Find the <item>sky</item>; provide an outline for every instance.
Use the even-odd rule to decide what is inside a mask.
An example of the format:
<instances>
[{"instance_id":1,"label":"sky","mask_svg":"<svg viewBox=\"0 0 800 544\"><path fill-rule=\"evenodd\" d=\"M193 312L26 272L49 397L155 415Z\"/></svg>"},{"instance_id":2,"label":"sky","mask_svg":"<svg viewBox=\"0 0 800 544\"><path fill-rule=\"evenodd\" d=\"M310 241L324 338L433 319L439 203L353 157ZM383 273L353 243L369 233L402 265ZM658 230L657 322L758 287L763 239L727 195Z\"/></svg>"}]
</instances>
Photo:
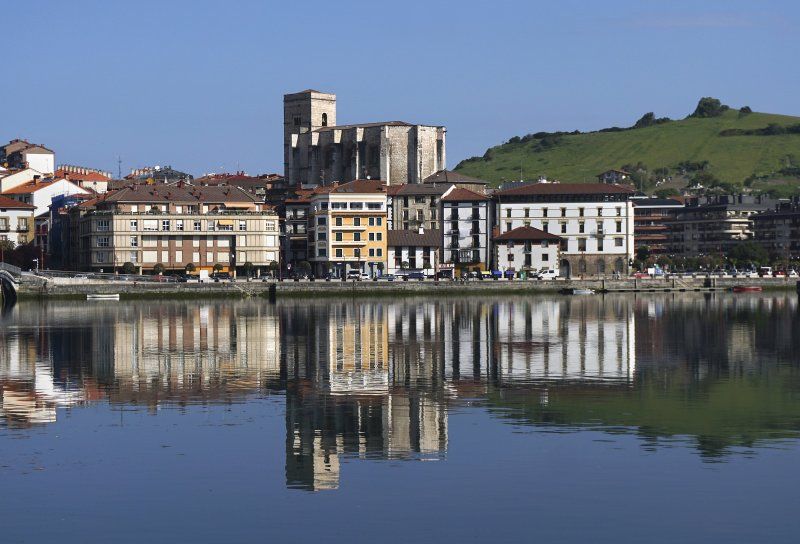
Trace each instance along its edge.
<instances>
[{"instance_id":1,"label":"sky","mask_svg":"<svg viewBox=\"0 0 800 544\"><path fill-rule=\"evenodd\" d=\"M516 135L553 130L588 130L633 124L645 111L678 119L692 112L700 96L713 96L734 107L748 105L755 111L799 115L800 2L723 0L487 1L320 2L221 1L1 1L0 8L5 59L1 90L0 141L23 137L56 150L56 161L116 171L121 158L123 176L132 168L158 164L197 174L242 170L252 173L282 172L282 94L312 88L337 94L339 124L394 120L447 126L447 167Z\"/></svg>"}]
</instances>

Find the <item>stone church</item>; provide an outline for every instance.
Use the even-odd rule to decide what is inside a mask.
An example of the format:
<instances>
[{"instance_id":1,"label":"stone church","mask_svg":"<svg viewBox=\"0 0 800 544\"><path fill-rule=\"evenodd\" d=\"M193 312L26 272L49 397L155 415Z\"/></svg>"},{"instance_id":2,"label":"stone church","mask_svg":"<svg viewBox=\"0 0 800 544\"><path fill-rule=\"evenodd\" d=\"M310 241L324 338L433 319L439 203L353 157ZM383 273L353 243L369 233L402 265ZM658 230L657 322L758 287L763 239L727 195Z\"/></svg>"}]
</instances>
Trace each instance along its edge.
<instances>
[{"instance_id":1,"label":"stone church","mask_svg":"<svg viewBox=\"0 0 800 544\"><path fill-rule=\"evenodd\" d=\"M397 121L344 125L336 125L336 95L312 90L284 95L284 169L288 184L310 187L338 182L343 183L359 179L379 179L390 185L418 183L435 173L446 168L446 128L442 126L418 125Z\"/></svg>"}]
</instances>

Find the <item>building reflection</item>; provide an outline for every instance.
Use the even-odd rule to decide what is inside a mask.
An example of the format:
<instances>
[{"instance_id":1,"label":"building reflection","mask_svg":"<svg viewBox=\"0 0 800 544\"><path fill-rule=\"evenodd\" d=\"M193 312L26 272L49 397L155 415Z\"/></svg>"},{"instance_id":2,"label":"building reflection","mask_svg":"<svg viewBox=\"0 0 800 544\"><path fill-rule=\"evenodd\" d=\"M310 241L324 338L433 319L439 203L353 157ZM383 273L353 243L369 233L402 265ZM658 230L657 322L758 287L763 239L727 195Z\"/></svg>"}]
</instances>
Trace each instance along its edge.
<instances>
[{"instance_id":1,"label":"building reflection","mask_svg":"<svg viewBox=\"0 0 800 544\"><path fill-rule=\"evenodd\" d=\"M158 406L242 402L254 395L280 394L285 396L286 485L311 491L338 488L342 468L350 458L421 460L441 460L447 455L450 408L472 400L521 423L607 424L641 429L640 433L695 434L688 420L681 423L673 412L663 417L676 427L657 431L659 422L648 421L672 392L677 400L695 390L707 395L725 376L784 375L787 367L774 365L776 360L797 362L800 340L797 297L598 296L586 297L427 300L415 299L373 302L293 301L270 305L263 301L102 304L20 304L3 316L0 331L0 426L21 427L56 422L60 410L100 401L119 406L143 406L154 412ZM698 442L718 444L716 452L731 442L730 436L699 436ZM611 399L624 408L620 413L604 413ZM765 419L764 428L781 424Z\"/></svg>"}]
</instances>

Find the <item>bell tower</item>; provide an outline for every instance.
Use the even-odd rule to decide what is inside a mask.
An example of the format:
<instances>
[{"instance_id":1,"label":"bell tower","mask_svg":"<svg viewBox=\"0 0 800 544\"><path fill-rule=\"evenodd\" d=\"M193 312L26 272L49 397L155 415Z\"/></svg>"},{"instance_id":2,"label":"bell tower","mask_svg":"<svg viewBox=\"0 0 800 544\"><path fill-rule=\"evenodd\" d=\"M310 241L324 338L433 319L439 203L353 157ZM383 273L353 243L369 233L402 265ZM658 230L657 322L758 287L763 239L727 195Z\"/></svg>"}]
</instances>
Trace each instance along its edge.
<instances>
[{"instance_id":1,"label":"bell tower","mask_svg":"<svg viewBox=\"0 0 800 544\"><path fill-rule=\"evenodd\" d=\"M299 172L304 169L303 162L307 160L307 144L303 145L298 136L326 126L336 126L336 95L309 89L301 92L284 95L284 174L289 184L295 184L302 181Z\"/></svg>"}]
</instances>

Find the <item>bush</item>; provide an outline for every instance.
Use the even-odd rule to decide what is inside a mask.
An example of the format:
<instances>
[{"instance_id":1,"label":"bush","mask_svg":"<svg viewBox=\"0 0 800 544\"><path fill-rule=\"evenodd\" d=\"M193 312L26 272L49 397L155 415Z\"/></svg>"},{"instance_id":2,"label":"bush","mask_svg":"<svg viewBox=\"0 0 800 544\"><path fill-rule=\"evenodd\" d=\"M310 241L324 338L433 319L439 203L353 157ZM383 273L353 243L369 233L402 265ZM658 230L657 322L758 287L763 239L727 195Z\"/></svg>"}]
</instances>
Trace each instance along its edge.
<instances>
[{"instance_id":1,"label":"bush","mask_svg":"<svg viewBox=\"0 0 800 544\"><path fill-rule=\"evenodd\" d=\"M668 198L678 196L680 196L680 192L674 188L663 188L655 191L655 195L660 198Z\"/></svg>"},{"instance_id":2,"label":"bush","mask_svg":"<svg viewBox=\"0 0 800 544\"><path fill-rule=\"evenodd\" d=\"M222 264L219 263L215 263L213 267L213 272L218 273L222 271L224 267Z\"/></svg>"},{"instance_id":3,"label":"bush","mask_svg":"<svg viewBox=\"0 0 800 544\"><path fill-rule=\"evenodd\" d=\"M188 273L192 273L196 271L196 268L194 264L192 263L188 263L185 267L185 271Z\"/></svg>"},{"instance_id":4,"label":"bush","mask_svg":"<svg viewBox=\"0 0 800 544\"><path fill-rule=\"evenodd\" d=\"M157 263L153 268L153 273L156 275L162 275L165 269L164 265L160 263Z\"/></svg>"},{"instance_id":5,"label":"bush","mask_svg":"<svg viewBox=\"0 0 800 544\"><path fill-rule=\"evenodd\" d=\"M670 121L669 117L656 118L653 112L649 112L645 114L634 124L633 129L643 128L656 125L665 123Z\"/></svg>"},{"instance_id":6,"label":"bush","mask_svg":"<svg viewBox=\"0 0 800 544\"><path fill-rule=\"evenodd\" d=\"M748 106L744 106L739 109L740 116L743 116L752 113L752 109Z\"/></svg>"},{"instance_id":7,"label":"bush","mask_svg":"<svg viewBox=\"0 0 800 544\"><path fill-rule=\"evenodd\" d=\"M131 262L126 262L122 265L121 270L123 274L131 275L129 274L135 274L137 270L136 266Z\"/></svg>"}]
</instances>

